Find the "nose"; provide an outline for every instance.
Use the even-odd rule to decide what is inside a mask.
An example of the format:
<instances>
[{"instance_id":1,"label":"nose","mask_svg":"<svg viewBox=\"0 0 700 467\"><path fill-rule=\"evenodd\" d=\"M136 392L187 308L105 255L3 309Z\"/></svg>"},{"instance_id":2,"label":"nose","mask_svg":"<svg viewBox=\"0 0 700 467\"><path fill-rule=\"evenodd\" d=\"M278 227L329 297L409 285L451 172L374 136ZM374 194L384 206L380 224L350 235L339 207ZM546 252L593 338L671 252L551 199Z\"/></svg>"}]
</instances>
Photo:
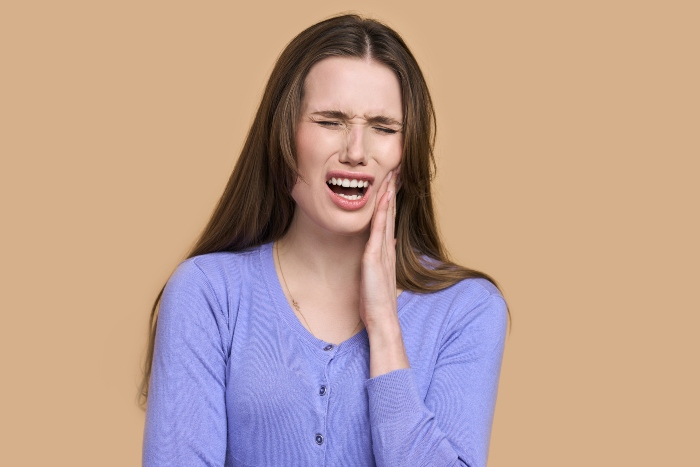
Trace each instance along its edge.
<instances>
[{"instance_id":1,"label":"nose","mask_svg":"<svg viewBox=\"0 0 700 467\"><path fill-rule=\"evenodd\" d=\"M366 142L364 136L364 125L360 124L349 124L346 134L346 145L345 150L341 152L340 162L351 164L352 166L361 165L366 165L367 161L367 152L365 146Z\"/></svg>"}]
</instances>

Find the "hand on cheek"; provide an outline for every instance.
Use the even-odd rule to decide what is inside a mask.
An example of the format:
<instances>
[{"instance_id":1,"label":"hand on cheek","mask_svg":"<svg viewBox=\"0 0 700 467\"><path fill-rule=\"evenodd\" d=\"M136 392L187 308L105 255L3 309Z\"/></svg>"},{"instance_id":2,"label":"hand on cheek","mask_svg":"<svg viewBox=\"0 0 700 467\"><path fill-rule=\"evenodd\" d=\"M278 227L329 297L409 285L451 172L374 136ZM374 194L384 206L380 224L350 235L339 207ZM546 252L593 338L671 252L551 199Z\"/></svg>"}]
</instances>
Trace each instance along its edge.
<instances>
[{"instance_id":1,"label":"hand on cheek","mask_svg":"<svg viewBox=\"0 0 700 467\"><path fill-rule=\"evenodd\" d=\"M394 229L396 210L396 182L395 171L390 171L377 192L377 201L371 225L370 236L363 255L361 273L361 316L367 330L370 342L370 376L374 377L396 369L409 367L403 344L400 325L397 314L396 263Z\"/></svg>"}]
</instances>

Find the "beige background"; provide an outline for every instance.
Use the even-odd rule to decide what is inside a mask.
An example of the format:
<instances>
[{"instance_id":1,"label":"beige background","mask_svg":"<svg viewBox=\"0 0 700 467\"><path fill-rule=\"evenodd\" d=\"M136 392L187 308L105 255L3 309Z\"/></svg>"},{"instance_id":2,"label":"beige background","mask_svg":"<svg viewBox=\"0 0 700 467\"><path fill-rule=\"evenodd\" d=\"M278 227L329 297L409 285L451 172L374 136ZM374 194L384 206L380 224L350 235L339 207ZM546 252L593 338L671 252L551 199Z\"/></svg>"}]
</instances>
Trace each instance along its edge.
<instances>
[{"instance_id":1,"label":"beige background","mask_svg":"<svg viewBox=\"0 0 700 467\"><path fill-rule=\"evenodd\" d=\"M437 204L445 240L457 261L489 272L501 282L514 317L506 348L491 446L490 466L698 466L698 324L698 222L700 134L699 10L694 1L588 1L408 2L401 1L161 2L125 1L3 2L0 8L0 183L2 227L0 454L1 465L139 466L144 415L134 403L150 304L203 226L228 177L277 54L294 35L317 20L350 9L383 19L404 35L427 75L439 114Z\"/></svg>"}]
</instances>

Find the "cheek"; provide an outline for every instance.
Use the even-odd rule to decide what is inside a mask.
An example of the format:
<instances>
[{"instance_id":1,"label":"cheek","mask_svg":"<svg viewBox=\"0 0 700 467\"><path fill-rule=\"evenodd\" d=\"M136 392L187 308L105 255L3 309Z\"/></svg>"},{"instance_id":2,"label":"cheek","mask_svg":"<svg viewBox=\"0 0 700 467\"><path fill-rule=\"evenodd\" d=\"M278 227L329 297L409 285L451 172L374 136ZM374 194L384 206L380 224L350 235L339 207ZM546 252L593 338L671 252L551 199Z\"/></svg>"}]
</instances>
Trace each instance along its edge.
<instances>
[{"instance_id":1,"label":"cheek","mask_svg":"<svg viewBox=\"0 0 700 467\"><path fill-rule=\"evenodd\" d=\"M396 165L398 165L402 159L403 155L403 139L401 138L399 142L396 145Z\"/></svg>"},{"instance_id":2,"label":"cheek","mask_svg":"<svg viewBox=\"0 0 700 467\"><path fill-rule=\"evenodd\" d=\"M308 159L313 156L310 153L313 146L311 143L311 138L308 131L303 131L305 130L301 129L296 133L295 143L295 147L297 162L298 171L302 172L304 168L307 164Z\"/></svg>"},{"instance_id":3,"label":"cheek","mask_svg":"<svg viewBox=\"0 0 700 467\"><path fill-rule=\"evenodd\" d=\"M295 143L296 149L298 153L303 153L307 152L308 148L312 147L311 142L313 138L313 132L309 131L306 125L301 124L299 127L296 134Z\"/></svg>"},{"instance_id":4,"label":"cheek","mask_svg":"<svg viewBox=\"0 0 700 467\"><path fill-rule=\"evenodd\" d=\"M401 160L403 152L403 146L401 138L382 139L377 149L382 156L382 165L391 168L398 166Z\"/></svg>"},{"instance_id":5,"label":"cheek","mask_svg":"<svg viewBox=\"0 0 700 467\"><path fill-rule=\"evenodd\" d=\"M328 140L328 136L325 135L312 125L302 124L297 129L295 141L296 158L297 167L300 177L292 189L291 194L297 204L305 204L304 200L310 196L310 183L318 178L320 174L324 172L326 162L333 153L333 142Z\"/></svg>"},{"instance_id":6,"label":"cheek","mask_svg":"<svg viewBox=\"0 0 700 467\"><path fill-rule=\"evenodd\" d=\"M338 150L339 144L338 132L332 132L313 125L302 124L297 131L295 145L296 145L297 161L300 172L305 167L314 166L318 163L322 163L335 153Z\"/></svg>"}]
</instances>

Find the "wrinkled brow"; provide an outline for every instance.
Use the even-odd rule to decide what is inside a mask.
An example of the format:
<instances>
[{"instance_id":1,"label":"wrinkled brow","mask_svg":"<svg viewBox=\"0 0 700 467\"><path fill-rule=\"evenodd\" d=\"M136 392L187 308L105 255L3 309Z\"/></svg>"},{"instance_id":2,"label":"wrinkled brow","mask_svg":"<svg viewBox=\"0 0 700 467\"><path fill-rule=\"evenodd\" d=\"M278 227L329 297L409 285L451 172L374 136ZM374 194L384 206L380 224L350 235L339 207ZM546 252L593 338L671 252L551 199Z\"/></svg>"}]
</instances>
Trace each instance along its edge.
<instances>
[{"instance_id":1,"label":"wrinkled brow","mask_svg":"<svg viewBox=\"0 0 700 467\"><path fill-rule=\"evenodd\" d=\"M362 116L368 123L402 127L403 125L395 119L387 116L379 115L375 116ZM336 110L327 110L325 111L320 111L314 112L310 115L326 118L347 121L352 118L344 112Z\"/></svg>"}]
</instances>

